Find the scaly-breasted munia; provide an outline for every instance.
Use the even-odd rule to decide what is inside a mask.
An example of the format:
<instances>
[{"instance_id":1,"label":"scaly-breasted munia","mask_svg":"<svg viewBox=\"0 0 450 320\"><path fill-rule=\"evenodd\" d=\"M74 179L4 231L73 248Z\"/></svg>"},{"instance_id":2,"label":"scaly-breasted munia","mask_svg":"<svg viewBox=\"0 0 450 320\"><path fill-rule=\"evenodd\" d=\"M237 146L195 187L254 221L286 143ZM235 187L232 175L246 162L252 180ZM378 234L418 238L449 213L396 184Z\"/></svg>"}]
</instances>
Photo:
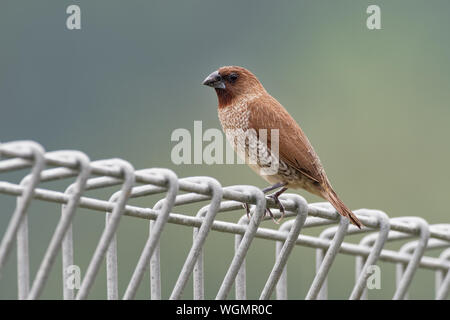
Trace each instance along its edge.
<instances>
[{"instance_id":1,"label":"scaly-breasted munia","mask_svg":"<svg viewBox=\"0 0 450 320\"><path fill-rule=\"evenodd\" d=\"M267 191L282 188L274 194L273 200L280 205L280 211L284 209L277 197L288 188L304 189L329 201L340 214L349 218L352 223L361 229L362 224L358 219L339 198L333 189L327 177L323 167L317 155L305 134L300 127L281 104L267 92L254 74L244 68L236 66L226 66L214 71L204 80L203 84L214 88L218 98L218 111L221 124L226 133L233 130L245 133L252 129L257 135L262 129L266 129L267 137L265 144L257 137L257 150L264 149L269 152L274 139L268 134L274 129L278 129L278 155L271 155L271 159L258 160L249 166L267 181L273 185L263 191ZM277 157L278 168L274 174L261 175L261 169L268 166L274 160L273 156ZM249 148L252 142L245 141L243 154L248 164ZM235 141L230 141L235 149L239 147ZM259 154L268 154L263 152Z\"/></svg>"}]
</instances>

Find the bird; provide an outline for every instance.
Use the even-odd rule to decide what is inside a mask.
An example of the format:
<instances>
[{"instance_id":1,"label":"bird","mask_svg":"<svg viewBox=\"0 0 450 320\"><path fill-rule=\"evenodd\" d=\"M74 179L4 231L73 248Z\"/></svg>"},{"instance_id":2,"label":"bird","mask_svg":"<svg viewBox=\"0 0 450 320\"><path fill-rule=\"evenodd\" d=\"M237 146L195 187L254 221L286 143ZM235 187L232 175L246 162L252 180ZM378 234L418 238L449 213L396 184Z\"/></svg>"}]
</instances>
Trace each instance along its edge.
<instances>
[{"instance_id":1,"label":"bird","mask_svg":"<svg viewBox=\"0 0 450 320\"><path fill-rule=\"evenodd\" d=\"M249 166L271 185L263 190L264 194L273 190L280 189L269 195L279 207L283 217L285 210L278 197L289 188L296 189L303 189L330 202L339 214L349 219L351 223L359 228L363 226L360 221L338 196L332 187L318 156L310 142L300 126L280 103L268 93L259 80L251 71L239 66L223 66L206 77L202 84L214 88L218 99L218 112L220 123L230 143L241 158L243 157ZM271 174L262 174L261 170L277 162L276 170ZM258 150L259 156L251 164L249 160L251 150ZM253 135L248 133L244 142L237 143L235 139L252 131ZM260 136L263 131L267 132L265 141ZM277 130L278 137L273 134L273 130ZM275 150L275 141L278 145L278 150ZM247 204L247 214L249 213Z\"/></svg>"}]
</instances>

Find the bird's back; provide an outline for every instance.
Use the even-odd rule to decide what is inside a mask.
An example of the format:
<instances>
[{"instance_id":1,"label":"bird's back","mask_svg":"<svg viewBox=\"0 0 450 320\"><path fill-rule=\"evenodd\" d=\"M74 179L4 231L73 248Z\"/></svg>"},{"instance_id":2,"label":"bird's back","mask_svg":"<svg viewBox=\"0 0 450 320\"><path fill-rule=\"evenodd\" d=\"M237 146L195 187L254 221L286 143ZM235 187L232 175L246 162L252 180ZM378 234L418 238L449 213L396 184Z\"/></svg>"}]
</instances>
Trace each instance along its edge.
<instances>
[{"instance_id":1,"label":"bird's back","mask_svg":"<svg viewBox=\"0 0 450 320\"><path fill-rule=\"evenodd\" d=\"M308 139L301 128L282 105L274 98L268 94L254 100L248 105L249 113L249 127L256 129L254 130L265 129L279 129L279 158L287 164L312 180L321 183L327 181L324 170L319 158Z\"/></svg>"}]
</instances>

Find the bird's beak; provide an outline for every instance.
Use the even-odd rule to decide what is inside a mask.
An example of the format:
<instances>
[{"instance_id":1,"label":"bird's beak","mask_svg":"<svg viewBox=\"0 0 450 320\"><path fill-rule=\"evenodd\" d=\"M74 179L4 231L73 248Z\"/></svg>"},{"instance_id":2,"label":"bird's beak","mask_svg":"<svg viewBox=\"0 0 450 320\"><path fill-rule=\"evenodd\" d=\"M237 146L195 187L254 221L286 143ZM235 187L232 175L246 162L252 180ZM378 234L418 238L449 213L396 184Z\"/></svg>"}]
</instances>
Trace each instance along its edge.
<instances>
[{"instance_id":1,"label":"bird's beak","mask_svg":"<svg viewBox=\"0 0 450 320\"><path fill-rule=\"evenodd\" d=\"M202 84L205 85L215 88L226 89L225 84L222 77L221 76L218 71L215 71L209 75L203 82Z\"/></svg>"}]
</instances>

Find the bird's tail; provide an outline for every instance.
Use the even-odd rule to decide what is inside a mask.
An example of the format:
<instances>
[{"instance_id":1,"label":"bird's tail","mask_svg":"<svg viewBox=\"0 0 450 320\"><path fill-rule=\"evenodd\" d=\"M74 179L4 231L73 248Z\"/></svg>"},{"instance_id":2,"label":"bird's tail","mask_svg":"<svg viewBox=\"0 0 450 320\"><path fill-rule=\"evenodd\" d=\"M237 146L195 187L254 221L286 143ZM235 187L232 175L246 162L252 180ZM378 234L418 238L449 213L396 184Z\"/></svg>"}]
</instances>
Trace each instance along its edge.
<instances>
[{"instance_id":1,"label":"bird's tail","mask_svg":"<svg viewBox=\"0 0 450 320\"><path fill-rule=\"evenodd\" d=\"M338 212L340 214L343 216L348 218L351 222L353 224L359 228L360 230L363 225L362 224L356 216L342 201L331 187L331 186L327 185L325 188L323 196L329 201Z\"/></svg>"}]
</instances>

